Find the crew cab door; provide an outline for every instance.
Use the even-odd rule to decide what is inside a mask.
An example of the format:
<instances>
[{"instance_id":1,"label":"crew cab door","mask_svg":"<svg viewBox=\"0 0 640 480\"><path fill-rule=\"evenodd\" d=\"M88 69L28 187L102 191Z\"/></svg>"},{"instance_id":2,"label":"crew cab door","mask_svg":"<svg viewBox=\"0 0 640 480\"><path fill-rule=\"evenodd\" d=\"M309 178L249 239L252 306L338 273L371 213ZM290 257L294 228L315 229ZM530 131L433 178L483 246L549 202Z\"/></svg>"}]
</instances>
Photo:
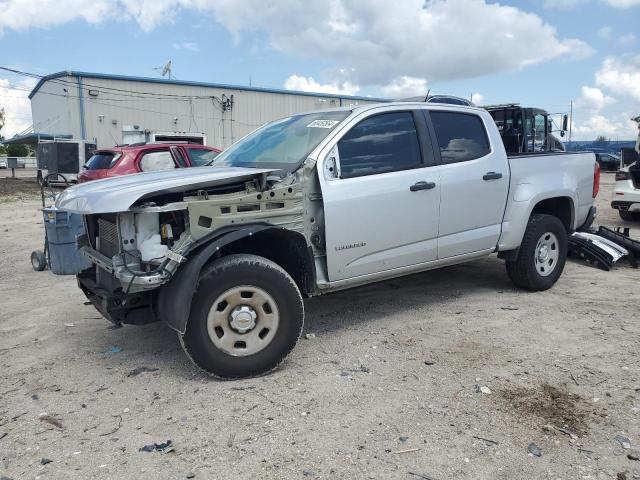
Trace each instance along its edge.
<instances>
[{"instance_id":1,"label":"crew cab door","mask_svg":"<svg viewBox=\"0 0 640 480\"><path fill-rule=\"evenodd\" d=\"M419 112L391 110L366 116L340 134L318 168L323 198L328 274L330 282L436 260L440 188L439 169L434 164L434 154L427 137L425 117Z\"/></svg>"},{"instance_id":2,"label":"crew cab door","mask_svg":"<svg viewBox=\"0 0 640 480\"><path fill-rule=\"evenodd\" d=\"M438 258L442 259L459 255L490 250L495 248L499 238L507 199L509 184L509 166L505 151L497 131L489 114L443 110L429 110L429 115L438 144L441 167L441 197L438 244Z\"/></svg>"}]
</instances>

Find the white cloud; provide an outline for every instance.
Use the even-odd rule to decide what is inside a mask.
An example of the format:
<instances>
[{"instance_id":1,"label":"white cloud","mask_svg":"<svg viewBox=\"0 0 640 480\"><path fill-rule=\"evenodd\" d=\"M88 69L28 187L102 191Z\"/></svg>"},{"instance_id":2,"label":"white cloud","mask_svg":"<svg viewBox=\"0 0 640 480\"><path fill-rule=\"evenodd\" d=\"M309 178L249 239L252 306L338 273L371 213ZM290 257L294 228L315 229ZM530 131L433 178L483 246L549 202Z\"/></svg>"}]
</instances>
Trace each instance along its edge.
<instances>
[{"instance_id":1,"label":"white cloud","mask_svg":"<svg viewBox=\"0 0 640 480\"><path fill-rule=\"evenodd\" d=\"M624 114L617 116L613 120L601 114L597 114L588 118L582 122L575 122L572 131L572 138L578 140L595 140L598 136L603 135L614 140L618 139L623 140L635 139L637 132L637 124L629 119L630 115Z\"/></svg>"},{"instance_id":2,"label":"white cloud","mask_svg":"<svg viewBox=\"0 0 640 480\"><path fill-rule=\"evenodd\" d=\"M604 60L601 68L595 74L597 86L603 87L617 95L622 95L631 97L640 103L640 55L634 56L620 57L608 57Z\"/></svg>"},{"instance_id":3,"label":"white cloud","mask_svg":"<svg viewBox=\"0 0 640 480\"><path fill-rule=\"evenodd\" d=\"M640 6L640 0L603 0L604 2L610 6L618 8L630 8L636 6Z\"/></svg>"},{"instance_id":4,"label":"white cloud","mask_svg":"<svg viewBox=\"0 0 640 480\"><path fill-rule=\"evenodd\" d=\"M484 95L483 95L480 93L473 93L471 97L471 101L477 105L482 105L485 99Z\"/></svg>"},{"instance_id":5,"label":"white cloud","mask_svg":"<svg viewBox=\"0 0 640 480\"><path fill-rule=\"evenodd\" d=\"M618 38L618 43L623 46L627 46L627 47L632 45L636 42L637 38L635 34L629 33Z\"/></svg>"},{"instance_id":6,"label":"white cloud","mask_svg":"<svg viewBox=\"0 0 640 480\"><path fill-rule=\"evenodd\" d=\"M172 45L174 49L181 50L186 50L194 52L198 52L201 50L200 49L197 43L193 42L177 42Z\"/></svg>"},{"instance_id":7,"label":"white cloud","mask_svg":"<svg viewBox=\"0 0 640 480\"><path fill-rule=\"evenodd\" d=\"M32 125L30 102L28 98L29 92L36 83L33 79L27 79L17 84L13 84L7 79L0 79L0 109L4 108L5 112L5 124L0 133L6 138L10 138L28 128Z\"/></svg>"},{"instance_id":8,"label":"white cloud","mask_svg":"<svg viewBox=\"0 0 640 480\"><path fill-rule=\"evenodd\" d=\"M596 87L582 86L581 92L582 94L576 105L592 110L597 111L601 110L606 106L615 102L615 99L604 94L601 89Z\"/></svg>"},{"instance_id":9,"label":"white cloud","mask_svg":"<svg viewBox=\"0 0 640 480\"><path fill-rule=\"evenodd\" d=\"M610 39L611 37L612 32L612 28L609 26L604 26L597 31L597 36L604 39Z\"/></svg>"},{"instance_id":10,"label":"white cloud","mask_svg":"<svg viewBox=\"0 0 640 480\"><path fill-rule=\"evenodd\" d=\"M310 92L336 94L351 95L355 95L360 89L358 86L346 81L342 83L336 83L322 84L314 80L314 78L295 75L291 75L286 80L284 84L284 89Z\"/></svg>"},{"instance_id":11,"label":"white cloud","mask_svg":"<svg viewBox=\"0 0 640 480\"><path fill-rule=\"evenodd\" d=\"M239 4L231 0L218 0L213 7L217 19L238 36L245 30L258 30L266 32L273 47L287 52L329 60L353 69L353 81L361 85L388 85L400 75L438 81L473 77L501 71L518 69L553 58L589 55L593 50L580 40L559 38L555 29L538 17L514 7L477 0L433 0L426 3L422 0L349 2L334 0L328 10L324 1L307 1L304 8L292 9L290 1L272 1L268 9L261 7L263 0L246 0Z\"/></svg>"},{"instance_id":12,"label":"white cloud","mask_svg":"<svg viewBox=\"0 0 640 480\"><path fill-rule=\"evenodd\" d=\"M398 99L421 95L427 96L426 95L428 91L427 82L425 79L406 76L402 76L393 80L389 83L381 87L383 94L387 97L393 99Z\"/></svg>"},{"instance_id":13,"label":"white cloud","mask_svg":"<svg viewBox=\"0 0 640 480\"><path fill-rule=\"evenodd\" d=\"M93 23L127 19L135 20L143 30L149 31L159 24L170 22L182 10L188 9L211 14L239 40L245 32L260 32L272 48L300 56L334 63L352 72L349 80L352 84L381 86L390 84L400 76L439 81L475 77L502 71L515 70L556 58L585 57L594 51L581 40L560 37L554 28L538 16L515 7L479 0L404 0L400 2L389 0L369 0L365 2L353 2L345 0L272 0L266 4L261 0L97 0L91 2L80 0L1 0L0 33L4 29L24 30L30 27L46 27L80 19Z\"/></svg>"},{"instance_id":14,"label":"white cloud","mask_svg":"<svg viewBox=\"0 0 640 480\"><path fill-rule=\"evenodd\" d=\"M4 29L23 30L35 27L43 28L63 24L74 20L81 19L89 23L99 23L112 16L113 1L109 0L97 0L90 2L83 0L62 0L58 1L40 0L3 0L0 4L2 15L0 15L0 35Z\"/></svg>"}]
</instances>

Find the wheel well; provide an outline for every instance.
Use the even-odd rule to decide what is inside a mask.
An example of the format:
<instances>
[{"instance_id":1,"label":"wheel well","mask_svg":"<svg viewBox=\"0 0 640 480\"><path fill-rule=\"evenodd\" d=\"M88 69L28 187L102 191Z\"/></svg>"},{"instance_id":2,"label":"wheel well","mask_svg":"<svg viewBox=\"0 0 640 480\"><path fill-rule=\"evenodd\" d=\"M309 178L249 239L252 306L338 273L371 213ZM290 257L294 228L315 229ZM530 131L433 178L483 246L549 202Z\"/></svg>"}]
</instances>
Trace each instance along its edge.
<instances>
[{"instance_id":1,"label":"wheel well","mask_svg":"<svg viewBox=\"0 0 640 480\"><path fill-rule=\"evenodd\" d=\"M244 237L220 248L220 256L242 253L259 255L272 261L284 269L294 280L303 295L309 294L314 290L315 282L315 273L313 257L302 234L288 230L273 228Z\"/></svg>"},{"instance_id":2,"label":"wheel well","mask_svg":"<svg viewBox=\"0 0 640 480\"><path fill-rule=\"evenodd\" d=\"M531 213L532 214L547 214L557 217L564 224L567 233L573 232L574 214L573 203L570 197L557 197L543 200L536 204Z\"/></svg>"}]
</instances>

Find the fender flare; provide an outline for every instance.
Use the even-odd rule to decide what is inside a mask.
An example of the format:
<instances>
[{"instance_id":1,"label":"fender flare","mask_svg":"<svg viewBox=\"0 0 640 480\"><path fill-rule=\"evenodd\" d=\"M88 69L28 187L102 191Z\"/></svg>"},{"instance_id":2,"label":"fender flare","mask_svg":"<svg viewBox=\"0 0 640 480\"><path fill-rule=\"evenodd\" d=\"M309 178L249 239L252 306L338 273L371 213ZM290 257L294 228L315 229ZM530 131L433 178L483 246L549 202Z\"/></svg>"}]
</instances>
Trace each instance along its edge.
<instances>
[{"instance_id":1,"label":"fender flare","mask_svg":"<svg viewBox=\"0 0 640 480\"><path fill-rule=\"evenodd\" d=\"M154 304L154 311L156 318L164 322L172 329L181 334L185 333L192 300L197 287L200 272L204 266L220 248L241 239L262 231L282 228L269 224L254 224L235 227L225 232L215 232L215 237L202 246L203 242L198 242L185 264L180 266L170 281L163 285L158 290Z\"/></svg>"}]
</instances>

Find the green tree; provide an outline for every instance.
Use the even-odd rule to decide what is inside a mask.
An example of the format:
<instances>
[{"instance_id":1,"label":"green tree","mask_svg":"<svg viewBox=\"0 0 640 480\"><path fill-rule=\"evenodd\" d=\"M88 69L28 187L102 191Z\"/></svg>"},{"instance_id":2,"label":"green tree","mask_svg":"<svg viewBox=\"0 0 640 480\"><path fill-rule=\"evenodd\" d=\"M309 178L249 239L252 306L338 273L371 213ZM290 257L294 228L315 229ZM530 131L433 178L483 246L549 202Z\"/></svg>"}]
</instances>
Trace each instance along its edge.
<instances>
[{"instance_id":1,"label":"green tree","mask_svg":"<svg viewBox=\"0 0 640 480\"><path fill-rule=\"evenodd\" d=\"M598 135L595 141L597 143L604 143L609 141L609 139L607 137L603 135Z\"/></svg>"},{"instance_id":2,"label":"green tree","mask_svg":"<svg viewBox=\"0 0 640 480\"><path fill-rule=\"evenodd\" d=\"M17 144L10 144L6 146L7 156L12 157L24 157L29 156L29 149L27 145Z\"/></svg>"}]
</instances>

